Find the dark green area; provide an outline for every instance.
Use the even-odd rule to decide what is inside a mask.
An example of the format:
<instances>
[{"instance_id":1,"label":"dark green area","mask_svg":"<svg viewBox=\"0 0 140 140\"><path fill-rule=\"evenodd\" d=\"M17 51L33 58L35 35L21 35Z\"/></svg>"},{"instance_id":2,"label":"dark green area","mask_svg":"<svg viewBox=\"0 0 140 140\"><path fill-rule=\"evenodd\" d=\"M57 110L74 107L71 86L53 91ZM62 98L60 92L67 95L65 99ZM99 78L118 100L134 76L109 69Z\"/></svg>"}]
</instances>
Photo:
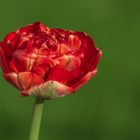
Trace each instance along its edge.
<instances>
[{"instance_id":1,"label":"dark green area","mask_svg":"<svg viewBox=\"0 0 140 140\"><path fill-rule=\"evenodd\" d=\"M46 101L44 115L41 129L40 140L140 140L140 79L140 47L139 43L140 31L140 1L136 0L131 1L127 0L59 0L0 0L0 39L2 39L6 33L10 32L35 21L40 21L50 27L56 27L82 31L85 31L93 37L97 46L103 51L103 55L99 65L99 69L96 78L94 78L78 91L76 94L68 96L64 98L50 101ZM19 96L19 92L12 86L4 80L3 80L1 75L0 82L0 140L27 140L32 112L32 106L35 99L31 97L26 97L24 98Z\"/></svg>"}]
</instances>

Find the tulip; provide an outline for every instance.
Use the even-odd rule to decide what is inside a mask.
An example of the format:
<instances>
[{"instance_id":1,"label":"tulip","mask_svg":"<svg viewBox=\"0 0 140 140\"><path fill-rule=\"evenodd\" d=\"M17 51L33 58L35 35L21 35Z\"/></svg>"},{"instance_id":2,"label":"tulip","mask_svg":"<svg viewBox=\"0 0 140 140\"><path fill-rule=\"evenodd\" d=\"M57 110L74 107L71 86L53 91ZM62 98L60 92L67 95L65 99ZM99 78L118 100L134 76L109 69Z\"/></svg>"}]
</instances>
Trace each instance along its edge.
<instances>
[{"instance_id":1,"label":"tulip","mask_svg":"<svg viewBox=\"0 0 140 140\"><path fill-rule=\"evenodd\" d=\"M44 25L39 22L35 22L18 30L14 32L7 34L3 41L0 42L0 54L1 66L3 73L4 78L18 89L20 90L21 96L29 96L29 95L37 97L36 106L43 103L44 99L52 99L58 97L62 97L66 95L71 94L75 92L97 74L97 65L101 56L101 51L95 46L94 42L89 35L83 32L73 31L54 28L51 29ZM36 117L36 108L35 110L35 115ZM37 127L33 125L32 128ZM42 118L38 116L37 118ZM31 133L36 133L35 131Z\"/></svg>"},{"instance_id":2,"label":"tulip","mask_svg":"<svg viewBox=\"0 0 140 140\"><path fill-rule=\"evenodd\" d=\"M21 95L24 96L30 95L42 98L50 99L58 97L62 97L69 94L73 93L93 77L96 75L97 69L97 65L99 61L101 55L101 51L95 47L93 40L87 34L83 32L76 32L68 30L56 29L57 28L50 29L44 25L37 21L36 23L29 25L18 30L14 32L9 33L0 44L1 56L1 66L3 71L3 75L5 79L21 91Z\"/></svg>"}]
</instances>

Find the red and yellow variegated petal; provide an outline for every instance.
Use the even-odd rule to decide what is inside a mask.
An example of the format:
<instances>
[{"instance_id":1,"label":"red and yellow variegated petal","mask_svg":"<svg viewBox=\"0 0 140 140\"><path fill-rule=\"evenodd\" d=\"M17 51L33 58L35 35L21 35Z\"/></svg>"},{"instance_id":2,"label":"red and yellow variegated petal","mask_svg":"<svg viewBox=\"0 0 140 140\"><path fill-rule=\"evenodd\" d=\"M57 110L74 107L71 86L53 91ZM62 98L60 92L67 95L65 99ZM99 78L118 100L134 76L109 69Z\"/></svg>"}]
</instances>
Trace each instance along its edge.
<instances>
[{"instance_id":1,"label":"red and yellow variegated petal","mask_svg":"<svg viewBox=\"0 0 140 140\"><path fill-rule=\"evenodd\" d=\"M90 67L88 66L84 65L83 68L82 66L80 71L82 71L76 75L78 76L73 79L74 80L68 81L71 83L71 87L72 86L76 84L77 86L77 83L80 83L77 81L82 81L79 79L84 79L81 77L86 77L84 78L89 77L90 77L90 74L92 78L93 77L96 73L97 69L97 65L102 54L102 52L98 50L97 49L97 54L95 58L93 59L95 59L93 64L93 62L92 62ZM89 73L88 76L84 76L87 75L88 72ZM84 83L85 82L83 82L82 86ZM89 69L86 68L88 67ZM82 82L80 82L81 84ZM92 75L93 73L93 76Z\"/></svg>"},{"instance_id":2,"label":"red and yellow variegated petal","mask_svg":"<svg viewBox=\"0 0 140 140\"><path fill-rule=\"evenodd\" d=\"M7 34L3 41L2 43L1 41L1 46L5 54L8 58L11 58L14 50L15 50L16 46L15 43L16 45L17 37L15 32L9 32L11 33Z\"/></svg>"},{"instance_id":3,"label":"red and yellow variegated petal","mask_svg":"<svg viewBox=\"0 0 140 140\"><path fill-rule=\"evenodd\" d=\"M28 39L28 42L26 46L26 49L29 49L33 47L33 43L34 41L32 37L29 41Z\"/></svg>"},{"instance_id":4,"label":"red and yellow variegated petal","mask_svg":"<svg viewBox=\"0 0 140 140\"><path fill-rule=\"evenodd\" d=\"M20 34L25 33L29 33L30 32L32 28L32 24L30 24L26 26L21 28L15 32L20 35Z\"/></svg>"},{"instance_id":5,"label":"red and yellow variegated petal","mask_svg":"<svg viewBox=\"0 0 140 140\"><path fill-rule=\"evenodd\" d=\"M69 94L71 94L75 92L75 89L66 85L59 82L55 81L56 93L56 97L63 97Z\"/></svg>"},{"instance_id":6,"label":"red and yellow variegated petal","mask_svg":"<svg viewBox=\"0 0 140 140\"><path fill-rule=\"evenodd\" d=\"M50 67L46 64L41 64L43 65L34 66L32 70L32 72L36 74L42 78L44 78L46 74L47 74L50 69Z\"/></svg>"},{"instance_id":7,"label":"red and yellow variegated petal","mask_svg":"<svg viewBox=\"0 0 140 140\"><path fill-rule=\"evenodd\" d=\"M44 77L48 71L49 71L52 66L53 68L53 65L52 60L45 56L39 55L38 55L34 64L33 69L32 67L32 72L36 73L37 75L43 78L44 78Z\"/></svg>"},{"instance_id":8,"label":"red and yellow variegated petal","mask_svg":"<svg viewBox=\"0 0 140 140\"><path fill-rule=\"evenodd\" d=\"M37 85L38 85L44 82L44 80L35 74L31 72L20 72L18 75L18 80L23 90L25 90L29 89L29 88L34 86Z\"/></svg>"},{"instance_id":9,"label":"red and yellow variegated petal","mask_svg":"<svg viewBox=\"0 0 140 140\"><path fill-rule=\"evenodd\" d=\"M46 82L41 84L37 86L32 87L28 90L23 90L21 93L21 95L29 95L41 98L52 99L58 97L63 97L68 94L70 94L74 92L74 88L73 90L72 88L57 81L48 81Z\"/></svg>"},{"instance_id":10,"label":"red and yellow variegated petal","mask_svg":"<svg viewBox=\"0 0 140 140\"><path fill-rule=\"evenodd\" d=\"M7 35L4 39L2 43L3 43L3 49L8 56L11 57L12 57L13 52L16 48L18 44L20 36L14 32L12 32L8 34Z\"/></svg>"},{"instance_id":11,"label":"red and yellow variegated petal","mask_svg":"<svg viewBox=\"0 0 140 140\"><path fill-rule=\"evenodd\" d=\"M19 55L20 59L20 60L18 59L17 58L17 57L12 58L12 59L10 63L10 69L12 72L16 72L17 73L22 71L26 71L27 69L28 64L27 61L24 60L30 59ZM19 61L21 60L22 62Z\"/></svg>"},{"instance_id":12,"label":"red and yellow variegated petal","mask_svg":"<svg viewBox=\"0 0 140 140\"><path fill-rule=\"evenodd\" d=\"M59 48L58 52L62 54L65 54L71 51L71 48L67 45L69 44L63 43L61 43L59 47Z\"/></svg>"},{"instance_id":13,"label":"red and yellow variegated petal","mask_svg":"<svg viewBox=\"0 0 140 140\"><path fill-rule=\"evenodd\" d=\"M96 75L97 71L97 69L92 70L94 71L89 72L82 78L76 83L71 87L76 90L78 89L86 83L93 77Z\"/></svg>"},{"instance_id":14,"label":"red and yellow variegated petal","mask_svg":"<svg viewBox=\"0 0 140 140\"><path fill-rule=\"evenodd\" d=\"M45 32L49 30L49 28L43 24L39 22L34 22L36 23L32 24L32 32L34 32L36 34L40 32Z\"/></svg>"},{"instance_id":15,"label":"red and yellow variegated petal","mask_svg":"<svg viewBox=\"0 0 140 140\"><path fill-rule=\"evenodd\" d=\"M95 60L96 56L96 49L94 43L91 38L87 36L85 39L85 42L84 40L83 44L84 58L83 65L87 71L88 70L90 69L90 68L93 64ZM89 62L90 59L90 64Z\"/></svg>"},{"instance_id":16,"label":"red and yellow variegated petal","mask_svg":"<svg viewBox=\"0 0 140 140\"><path fill-rule=\"evenodd\" d=\"M68 43L70 46L71 50L78 50L81 46L82 40L81 42L80 38L77 37L79 36L72 34L71 34L68 39Z\"/></svg>"},{"instance_id":17,"label":"red and yellow variegated petal","mask_svg":"<svg viewBox=\"0 0 140 140\"><path fill-rule=\"evenodd\" d=\"M79 58L72 55L64 55L62 56L57 58L57 59L55 60L59 62L57 68L61 68L65 69L65 70L70 72L80 67L81 61Z\"/></svg>"},{"instance_id":18,"label":"red and yellow variegated petal","mask_svg":"<svg viewBox=\"0 0 140 140\"><path fill-rule=\"evenodd\" d=\"M41 48L39 49L39 51L38 51L38 55L47 57L49 55L50 52L49 51L48 49L47 46L45 46L46 42L45 43L42 43L42 45ZM45 46L45 47L42 47L42 46ZM44 45L43 45L44 44Z\"/></svg>"},{"instance_id":19,"label":"red and yellow variegated petal","mask_svg":"<svg viewBox=\"0 0 140 140\"><path fill-rule=\"evenodd\" d=\"M12 72L8 73L3 73L4 78L17 88L20 90L22 90L22 89L17 79L17 74L15 72Z\"/></svg>"},{"instance_id":20,"label":"red and yellow variegated petal","mask_svg":"<svg viewBox=\"0 0 140 140\"><path fill-rule=\"evenodd\" d=\"M81 40L75 35L74 34L70 34L68 37L68 39L62 40L64 41L60 44L59 49L59 53L64 54L69 53L75 51L76 51L80 48L81 44Z\"/></svg>"},{"instance_id":21,"label":"red and yellow variegated petal","mask_svg":"<svg viewBox=\"0 0 140 140\"><path fill-rule=\"evenodd\" d=\"M78 54L76 53L73 54L81 59L80 73L77 74L77 77L76 77L70 81L69 81L71 84L71 86L75 85L75 84L79 82L77 81L81 81L79 80L83 78L81 77L85 77L85 75L91 71L95 71L93 70L97 68L96 67L100 58L101 54L101 52L97 49L96 48L94 44L94 43L90 37L85 35L86 34L80 33L78 34L81 35L82 38L80 38L84 40L82 40L82 44L83 42L81 50L80 54L81 52L81 57L79 57L79 52ZM83 48L83 52L82 54L82 50Z\"/></svg>"},{"instance_id":22,"label":"red and yellow variegated petal","mask_svg":"<svg viewBox=\"0 0 140 140\"><path fill-rule=\"evenodd\" d=\"M10 67L11 71L13 71L17 73L19 72L26 71L30 71L31 70L33 65L35 61L36 60L32 58L28 56L27 56L26 52L23 50L21 51L16 51L14 54L12 59L10 63Z\"/></svg>"},{"instance_id":23,"label":"red and yellow variegated petal","mask_svg":"<svg viewBox=\"0 0 140 140\"><path fill-rule=\"evenodd\" d=\"M68 31L56 28L54 28L50 30L50 36L52 36L59 42L66 42L68 38L68 36L70 33Z\"/></svg>"},{"instance_id":24,"label":"red and yellow variegated petal","mask_svg":"<svg viewBox=\"0 0 140 140\"><path fill-rule=\"evenodd\" d=\"M73 80L75 80L80 72L80 70L78 69L75 70L70 72L64 69L59 68L55 67L57 68L52 69L48 74L46 77L46 81L53 80L58 81L62 83L66 83L65 84L70 86L71 85L73 84Z\"/></svg>"},{"instance_id":25,"label":"red and yellow variegated petal","mask_svg":"<svg viewBox=\"0 0 140 140\"><path fill-rule=\"evenodd\" d=\"M9 65L9 61L7 57L6 57L4 52L3 51L2 46L1 48L1 43L0 46L0 65L3 71L3 72L7 72L5 73L10 72Z\"/></svg>"},{"instance_id":26,"label":"red and yellow variegated petal","mask_svg":"<svg viewBox=\"0 0 140 140\"><path fill-rule=\"evenodd\" d=\"M69 61L69 59L68 55L62 55L62 56L55 58L54 62L55 60L58 66L56 67L61 68L65 68Z\"/></svg>"},{"instance_id":27,"label":"red and yellow variegated petal","mask_svg":"<svg viewBox=\"0 0 140 140\"><path fill-rule=\"evenodd\" d=\"M91 69L92 70L96 68L98 63L99 63L99 61L102 55L102 51L101 51L97 49L96 56L94 63Z\"/></svg>"},{"instance_id":28,"label":"red and yellow variegated petal","mask_svg":"<svg viewBox=\"0 0 140 140\"><path fill-rule=\"evenodd\" d=\"M68 75L70 73L64 69L58 68L53 68L55 69L51 69L49 73L48 74L47 76L46 74L46 80L44 81L50 81L50 80L64 82L69 78L67 77L71 77Z\"/></svg>"},{"instance_id":29,"label":"red and yellow variegated petal","mask_svg":"<svg viewBox=\"0 0 140 140\"><path fill-rule=\"evenodd\" d=\"M9 32L11 33L7 34L3 41L5 44L11 44L12 46L16 44L15 43L16 33L14 32Z\"/></svg>"},{"instance_id":30,"label":"red and yellow variegated petal","mask_svg":"<svg viewBox=\"0 0 140 140\"><path fill-rule=\"evenodd\" d=\"M69 59L69 61L66 66L65 69L70 72L76 70L77 68L78 70L81 64L81 60L78 58L72 55L68 55Z\"/></svg>"},{"instance_id":31,"label":"red and yellow variegated petal","mask_svg":"<svg viewBox=\"0 0 140 140\"><path fill-rule=\"evenodd\" d=\"M15 34L17 34L15 32L11 32L9 33L5 36L4 41L7 42L8 40L11 41L15 38Z\"/></svg>"},{"instance_id":32,"label":"red and yellow variegated petal","mask_svg":"<svg viewBox=\"0 0 140 140\"><path fill-rule=\"evenodd\" d=\"M21 34L25 32L25 33L29 33L30 32L36 34L38 34L40 32L44 32L48 30L50 28L48 28L44 25L39 22L35 22L35 23L29 25L25 27L21 28L15 32L19 33L17 34Z\"/></svg>"},{"instance_id":33,"label":"red and yellow variegated petal","mask_svg":"<svg viewBox=\"0 0 140 140\"><path fill-rule=\"evenodd\" d=\"M82 77L87 73L90 71L91 71L91 69L95 62L96 58L96 48L94 44L94 43L90 37L85 35L86 34L80 33L79 34L80 39L81 37L82 43L81 47L80 51L81 49L81 53L83 57L82 59L81 57L81 64L80 68L81 70L81 74L78 75L77 79L81 79L81 77Z\"/></svg>"},{"instance_id":34,"label":"red and yellow variegated petal","mask_svg":"<svg viewBox=\"0 0 140 140\"><path fill-rule=\"evenodd\" d=\"M101 55L101 51L100 53L99 50L96 48L94 43L92 39L90 38L92 37L87 36L86 41L87 49L86 53L87 51L86 57L85 55L85 65L84 63L85 67L85 72L90 71L95 68L98 63L99 59ZM89 59L90 61L90 63L88 63ZM88 64L87 66L86 64L86 62Z\"/></svg>"},{"instance_id":35,"label":"red and yellow variegated petal","mask_svg":"<svg viewBox=\"0 0 140 140\"><path fill-rule=\"evenodd\" d=\"M39 22L40 30L42 32L48 32L50 29L46 26L43 24Z\"/></svg>"},{"instance_id":36,"label":"red and yellow variegated petal","mask_svg":"<svg viewBox=\"0 0 140 140\"><path fill-rule=\"evenodd\" d=\"M17 49L26 49L28 45L28 44L30 41L34 36L32 33L22 33L24 34L20 34L19 40L17 45L16 48Z\"/></svg>"},{"instance_id":37,"label":"red and yellow variegated petal","mask_svg":"<svg viewBox=\"0 0 140 140\"><path fill-rule=\"evenodd\" d=\"M35 66L41 65L44 64L48 65L52 65L52 60L46 56L40 55L38 54L36 59Z\"/></svg>"}]
</instances>

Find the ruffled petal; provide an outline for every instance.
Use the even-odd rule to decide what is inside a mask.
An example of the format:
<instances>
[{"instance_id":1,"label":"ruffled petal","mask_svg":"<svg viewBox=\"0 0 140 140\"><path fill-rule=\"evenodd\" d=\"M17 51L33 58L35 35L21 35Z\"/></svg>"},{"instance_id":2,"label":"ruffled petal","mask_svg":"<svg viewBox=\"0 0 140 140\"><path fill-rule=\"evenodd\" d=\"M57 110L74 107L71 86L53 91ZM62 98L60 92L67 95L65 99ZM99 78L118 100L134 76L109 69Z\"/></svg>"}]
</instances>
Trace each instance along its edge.
<instances>
[{"instance_id":1,"label":"ruffled petal","mask_svg":"<svg viewBox=\"0 0 140 140\"><path fill-rule=\"evenodd\" d=\"M30 24L27 26L23 27L16 31L16 33L20 34L25 33L32 33L36 35L37 34L41 32L47 32L45 31L49 30L49 28L39 22L34 22L36 23Z\"/></svg>"},{"instance_id":2,"label":"ruffled petal","mask_svg":"<svg viewBox=\"0 0 140 140\"><path fill-rule=\"evenodd\" d=\"M70 72L76 70L74 69L78 69L80 67L81 61L79 58L72 55L65 55L61 56L55 59L55 61L59 62L58 63L57 68L61 68L65 69L65 70Z\"/></svg>"},{"instance_id":3,"label":"ruffled petal","mask_svg":"<svg viewBox=\"0 0 140 140\"><path fill-rule=\"evenodd\" d=\"M13 85L20 90L22 90L22 88L19 83L18 80L17 74L15 72L11 72L9 73L3 73L3 75L7 81L11 83Z\"/></svg>"},{"instance_id":4,"label":"ruffled petal","mask_svg":"<svg viewBox=\"0 0 140 140\"><path fill-rule=\"evenodd\" d=\"M26 90L36 85L38 85L44 82L44 80L35 74L30 72L20 72L18 75L18 79L19 83L24 91L25 90Z\"/></svg>"},{"instance_id":5,"label":"ruffled petal","mask_svg":"<svg viewBox=\"0 0 140 140\"><path fill-rule=\"evenodd\" d=\"M29 50L25 49L26 50L18 50L14 52L12 59L10 63L10 67L11 71L13 71L17 73L19 72L26 71L31 71L34 64L36 60L37 55L33 50Z\"/></svg>"},{"instance_id":6,"label":"ruffled petal","mask_svg":"<svg viewBox=\"0 0 140 140\"><path fill-rule=\"evenodd\" d=\"M86 83L92 78L96 75L97 71L97 69L96 69L92 71L87 73L87 74L76 83L71 87L76 90L77 90Z\"/></svg>"},{"instance_id":7,"label":"ruffled petal","mask_svg":"<svg viewBox=\"0 0 140 140\"><path fill-rule=\"evenodd\" d=\"M3 51L2 46L1 48L1 43L0 45L0 65L3 71L3 72L7 73L5 72L10 72L9 65L9 61L7 57L6 57L4 52Z\"/></svg>"},{"instance_id":8,"label":"ruffled petal","mask_svg":"<svg viewBox=\"0 0 140 140\"><path fill-rule=\"evenodd\" d=\"M102 50L101 52L98 48L96 51L96 58L92 67L91 66L91 70L95 69L97 66L102 55Z\"/></svg>"},{"instance_id":9,"label":"ruffled petal","mask_svg":"<svg viewBox=\"0 0 140 140\"><path fill-rule=\"evenodd\" d=\"M64 97L65 95L73 93L75 90L70 87L68 87L68 86L57 81L48 81L44 83L37 86L32 87L28 90L23 90L21 93L21 95L29 95L41 98L50 99L52 99L58 97Z\"/></svg>"}]
</instances>

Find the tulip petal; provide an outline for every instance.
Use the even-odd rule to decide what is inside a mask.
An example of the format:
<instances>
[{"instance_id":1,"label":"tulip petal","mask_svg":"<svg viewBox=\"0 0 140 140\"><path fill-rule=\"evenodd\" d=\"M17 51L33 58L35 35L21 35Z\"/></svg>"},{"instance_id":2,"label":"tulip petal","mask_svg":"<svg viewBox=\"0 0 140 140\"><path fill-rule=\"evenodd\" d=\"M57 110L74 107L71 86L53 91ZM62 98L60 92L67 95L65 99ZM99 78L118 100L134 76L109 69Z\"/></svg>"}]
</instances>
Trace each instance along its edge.
<instances>
[{"instance_id":1,"label":"tulip petal","mask_svg":"<svg viewBox=\"0 0 140 140\"><path fill-rule=\"evenodd\" d=\"M73 80L77 79L77 77L80 72L80 70L78 69L75 70L70 72L65 69L61 68L56 68L58 67L55 68L50 71L46 77L46 81L52 80L57 81L58 81L65 84L69 86L72 85L73 85Z\"/></svg>"},{"instance_id":2,"label":"tulip petal","mask_svg":"<svg viewBox=\"0 0 140 140\"><path fill-rule=\"evenodd\" d=\"M31 67L31 63L34 63L31 61L36 61L33 59L31 59L28 57L22 52L17 52L16 55L15 54L10 62L10 67L11 71L13 71L17 73L20 72L25 71L29 71Z\"/></svg>"},{"instance_id":3,"label":"tulip petal","mask_svg":"<svg viewBox=\"0 0 140 140\"><path fill-rule=\"evenodd\" d=\"M44 78L46 74L47 72L48 74L49 69L48 65L43 64L41 65L40 65L33 67L32 72L36 74L42 78Z\"/></svg>"},{"instance_id":4,"label":"tulip petal","mask_svg":"<svg viewBox=\"0 0 140 140\"><path fill-rule=\"evenodd\" d=\"M44 78L44 77L46 74L50 69L50 67L54 67L53 66L52 60L47 57L42 55L38 55L38 57L37 57L33 67L32 69L32 73L33 72L39 76L43 78Z\"/></svg>"},{"instance_id":5,"label":"tulip petal","mask_svg":"<svg viewBox=\"0 0 140 140\"><path fill-rule=\"evenodd\" d=\"M74 92L74 88L73 90L72 88L65 85L57 81L48 81L44 83L37 86L35 86L29 89L30 90L25 90L21 92L21 95L29 95L41 98L52 99L58 97L64 97L66 95Z\"/></svg>"},{"instance_id":6,"label":"tulip petal","mask_svg":"<svg viewBox=\"0 0 140 140\"><path fill-rule=\"evenodd\" d=\"M34 22L36 23L30 24L28 26L20 28L20 29L15 32L19 34L26 33L30 33L39 34L41 32L45 32L50 29L48 28L44 25L39 22Z\"/></svg>"},{"instance_id":7,"label":"tulip petal","mask_svg":"<svg viewBox=\"0 0 140 140\"><path fill-rule=\"evenodd\" d=\"M63 43L61 43L59 47L59 53L64 54L65 54L71 51L71 49L67 44Z\"/></svg>"},{"instance_id":8,"label":"tulip petal","mask_svg":"<svg viewBox=\"0 0 140 140\"><path fill-rule=\"evenodd\" d=\"M94 71L89 72L80 80L75 84L71 87L76 90L77 90L86 83L93 77L96 75L97 71L97 69L92 70Z\"/></svg>"},{"instance_id":9,"label":"tulip petal","mask_svg":"<svg viewBox=\"0 0 140 140\"><path fill-rule=\"evenodd\" d=\"M8 67L9 62L7 57L5 55L3 50L1 46L1 43L0 46L0 65L4 73L5 72L10 72L9 65Z\"/></svg>"},{"instance_id":10,"label":"tulip petal","mask_svg":"<svg viewBox=\"0 0 140 140\"><path fill-rule=\"evenodd\" d=\"M3 73L3 75L8 82L9 80L9 82L20 90L22 90L22 88L19 83L17 78L17 74L15 72L11 72L9 73Z\"/></svg>"},{"instance_id":11,"label":"tulip petal","mask_svg":"<svg viewBox=\"0 0 140 140\"><path fill-rule=\"evenodd\" d=\"M65 69L65 70L70 72L75 70L75 69L79 68L81 63L80 59L72 55L64 55L62 56L57 58L56 61L58 61L58 65L57 68L61 68Z\"/></svg>"},{"instance_id":12,"label":"tulip petal","mask_svg":"<svg viewBox=\"0 0 140 140\"><path fill-rule=\"evenodd\" d=\"M101 51L97 49L96 55L95 59L96 58L93 65L91 69L92 70L96 68L98 63L99 63L99 61L102 55L102 51Z\"/></svg>"},{"instance_id":13,"label":"tulip petal","mask_svg":"<svg viewBox=\"0 0 140 140\"><path fill-rule=\"evenodd\" d=\"M23 90L26 90L33 86L38 85L44 82L44 80L35 74L30 72L20 72L18 75L18 80Z\"/></svg>"},{"instance_id":14,"label":"tulip petal","mask_svg":"<svg viewBox=\"0 0 140 140\"><path fill-rule=\"evenodd\" d=\"M73 34L71 34L70 36L69 34L68 42L70 46L71 49L74 50L74 51L79 49L81 45L81 41L79 37L77 35Z\"/></svg>"}]
</instances>

